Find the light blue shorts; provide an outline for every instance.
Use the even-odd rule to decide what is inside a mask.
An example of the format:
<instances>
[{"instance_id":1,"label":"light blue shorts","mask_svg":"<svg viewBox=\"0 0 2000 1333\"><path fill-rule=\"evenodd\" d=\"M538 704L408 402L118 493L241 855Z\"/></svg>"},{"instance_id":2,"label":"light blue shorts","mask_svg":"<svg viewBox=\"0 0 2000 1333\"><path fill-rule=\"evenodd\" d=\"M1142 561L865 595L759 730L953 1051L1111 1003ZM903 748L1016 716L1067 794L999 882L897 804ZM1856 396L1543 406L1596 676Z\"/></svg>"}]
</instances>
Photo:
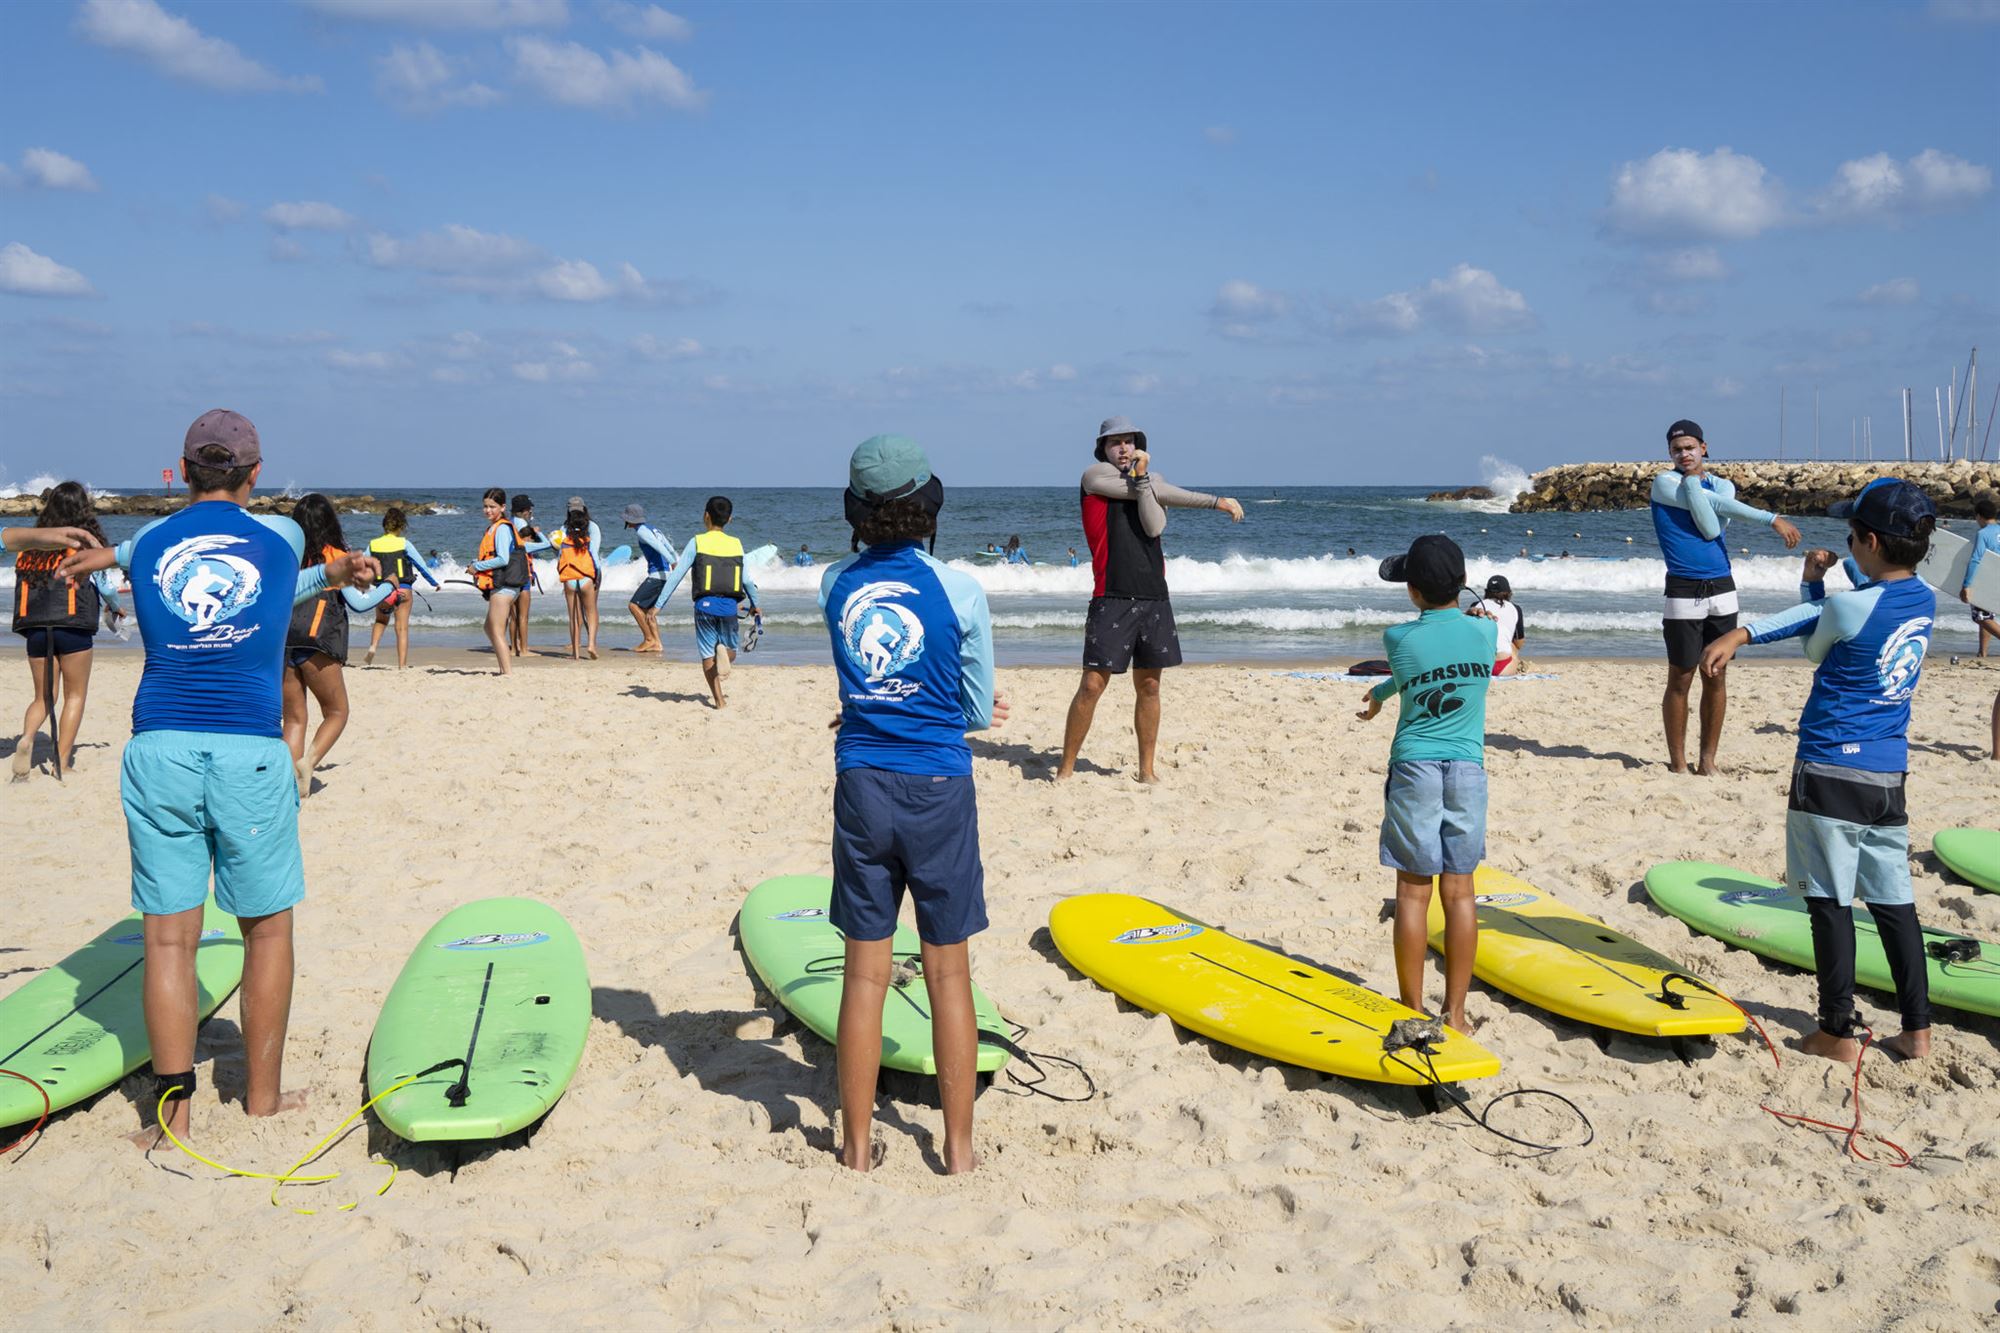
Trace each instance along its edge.
<instances>
[{"instance_id":1,"label":"light blue shorts","mask_svg":"<svg viewBox=\"0 0 2000 1333\"><path fill-rule=\"evenodd\" d=\"M719 647L726 647L733 653L738 652L738 616L713 616L697 611L694 616L694 621L699 657L705 660L716 656Z\"/></svg>"},{"instance_id":2,"label":"light blue shorts","mask_svg":"<svg viewBox=\"0 0 2000 1333\"><path fill-rule=\"evenodd\" d=\"M136 734L124 749L121 790L130 847L133 908L148 915L168 915L199 907L208 895L212 869L215 899L223 910L240 917L259 917L286 910L303 900L305 885L298 831L299 801L292 755L281 738L160 729Z\"/></svg>"},{"instance_id":3,"label":"light blue shorts","mask_svg":"<svg viewBox=\"0 0 2000 1333\"><path fill-rule=\"evenodd\" d=\"M1380 864L1412 875L1471 874L1484 857L1488 778L1482 764L1464 760L1424 761L1392 763L1385 784L1385 810L1380 839Z\"/></svg>"}]
</instances>

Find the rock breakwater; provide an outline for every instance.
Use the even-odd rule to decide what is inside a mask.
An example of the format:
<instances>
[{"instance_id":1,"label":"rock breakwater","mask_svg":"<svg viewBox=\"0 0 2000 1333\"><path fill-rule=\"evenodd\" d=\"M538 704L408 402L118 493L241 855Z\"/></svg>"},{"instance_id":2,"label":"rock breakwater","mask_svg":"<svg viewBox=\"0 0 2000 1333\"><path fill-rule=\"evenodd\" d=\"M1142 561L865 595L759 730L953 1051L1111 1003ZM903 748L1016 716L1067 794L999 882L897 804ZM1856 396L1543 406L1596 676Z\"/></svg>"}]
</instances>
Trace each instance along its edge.
<instances>
[{"instance_id":1,"label":"rock breakwater","mask_svg":"<svg viewBox=\"0 0 2000 1333\"><path fill-rule=\"evenodd\" d=\"M176 512L185 506L187 496L183 493L171 496L139 494L94 496L94 507L99 515L160 516ZM378 498L371 494L354 496L332 495L328 497L338 512L380 513L393 506L402 508L407 514L426 515L440 512L440 506L432 503ZM0 496L0 517L35 517L42 511L43 499L41 495ZM253 495L247 506L249 512L289 515L298 497L281 494Z\"/></svg>"},{"instance_id":2,"label":"rock breakwater","mask_svg":"<svg viewBox=\"0 0 2000 1333\"><path fill-rule=\"evenodd\" d=\"M1952 462L1713 462L1709 470L1732 481L1742 502L1783 514L1803 515L1820 514L1835 501L1850 497L1872 478L1886 475L1904 477L1925 489L1946 516L1970 516L1975 498L1984 493L2000 494L2000 464L1959 460ZM1511 512L1574 512L1645 508L1654 476L1666 467L1664 461L1583 463L1563 465L1533 474L1531 490L1521 493L1511 505Z\"/></svg>"}]
</instances>

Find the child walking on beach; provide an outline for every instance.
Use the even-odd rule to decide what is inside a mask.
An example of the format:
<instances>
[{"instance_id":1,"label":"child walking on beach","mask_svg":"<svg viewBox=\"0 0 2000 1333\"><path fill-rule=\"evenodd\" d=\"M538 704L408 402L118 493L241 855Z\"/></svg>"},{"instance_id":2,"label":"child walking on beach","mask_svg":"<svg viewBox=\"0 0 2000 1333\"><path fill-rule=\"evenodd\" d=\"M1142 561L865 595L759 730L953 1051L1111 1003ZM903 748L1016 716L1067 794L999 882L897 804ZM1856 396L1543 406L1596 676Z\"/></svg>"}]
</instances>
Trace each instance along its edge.
<instances>
[{"instance_id":1,"label":"child walking on beach","mask_svg":"<svg viewBox=\"0 0 2000 1333\"><path fill-rule=\"evenodd\" d=\"M671 579L660 595L662 605L691 573L693 577L692 590L698 657L716 709L726 707L723 685L738 647L739 608L746 600L754 617L761 621L756 585L744 568L744 551L740 541L724 531L733 514L733 503L727 496L715 495L704 504L703 531L686 544Z\"/></svg>"},{"instance_id":2,"label":"child walking on beach","mask_svg":"<svg viewBox=\"0 0 2000 1333\"><path fill-rule=\"evenodd\" d=\"M12 778L22 780L30 774L36 733L60 702L53 766L58 775L71 767L84 713L92 667L94 637L106 610L122 614L114 581L106 571L80 583L62 581L55 572L65 556L62 550L24 550L15 558L15 592L11 629L24 638L33 690L12 762ZM100 546L106 544L88 489L76 481L65 481L52 488L37 521L37 528L87 531Z\"/></svg>"},{"instance_id":3,"label":"child walking on beach","mask_svg":"<svg viewBox=\"0 0 2000 1333\"><path fill-rule=\"evenodd\" d=\"M943 493L920 446L901 436L875 436L855 448L846 504L861 550L826 569L818 598L830 632L842 703L836 740L831 921L846 936L843 989L837 1034L843 1165L865 1172L873 1165L872 1122L882 1040L882 1013L893 965L893 935L906 888L914 899L945 1130L943 1159L952 1175L973 1169L972 1127L978 1041L969 974L968 938L987 926L970 750L964 733L1002 724L1008 704L994 693L991 623L985 594L977 581L927 555Z\"/></svg>"},{"instance_id":4,"label":"child walking on beach","mask_svg":"<svg viewBox=\"0 0 2000 1333\"><path fill-rule=\"evenodd\" d=\"M1490 623L1461 613L1457 601L1466 573L1461 549L1445 536L1418 537L1406 553L1381 562L1380 578L1404 584L1419 616L1383 632L1391 674L1368 691L1357 718L1371 720L1392 693L1401 699L1385 789L1385 813L1380 836L1380 862L1396 872L1394 950L1401 1002L1424 1013L1424 970L1433 877L1443 898L1445 925L1445 1020L1451 1028L1470 1035L1465 1006L1478 939L1472 876L1485 851L1487 779L1483 764L1485 704L1494 662L1494 632Z\"/></svg>"},{"instance_id":5,"label":"child walking on beach","mask_svg":"<svg viewBox=\"0 0 2000 1333\"><path fill-rule=\"evenodd\" d=\"M1856 951L1852 904L1859 896L1877 927L1895 984L1903 1031L1879 1044L1905 1059L1929 1054L1930 1013L1924 940L1913 902L1905 793L1911 703L1929 646L1937 597L1913 572L1926 555L1936 524L1936 506L1920 488L1898 478L1878 478L1827 514L1849 520L1847 573L1855 588L1827 597L1822 579L1838 558L1830 550L1812 550L1805 557L1801 604L1727 633L1704 651L1700 666L1705 675L1721 671L1742 645L1805 635L1804 652L1816 665L1811 693L1800 717L1786 824L1787 884L1806 899L1820 992L1818 1027L1799 1043L1804 1052L1851 1064L1860 1056L1853 996Z\"/></svg>"}]
</instances>

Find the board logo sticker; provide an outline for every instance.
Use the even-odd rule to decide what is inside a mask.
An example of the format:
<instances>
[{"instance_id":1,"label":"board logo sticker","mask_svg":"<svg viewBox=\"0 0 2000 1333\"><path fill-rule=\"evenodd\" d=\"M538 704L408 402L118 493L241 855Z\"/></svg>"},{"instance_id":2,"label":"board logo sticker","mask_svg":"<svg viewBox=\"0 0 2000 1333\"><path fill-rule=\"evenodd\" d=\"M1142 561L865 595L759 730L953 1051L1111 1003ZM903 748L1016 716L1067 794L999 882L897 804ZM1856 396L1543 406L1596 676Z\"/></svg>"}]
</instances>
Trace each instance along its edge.
<instances>
[{"instance_id":1,"label":"board logo sticker","mask_svg":"<svg viewBox=\"0 0 2000 1333\"><path fill-rule=\"evenodd\" d=\"M1513 893L1482 894L1474 896L1476 905L1481 906L1504 908L1522 906L1537 901L1537 896L1529 893L1511 892Z\"/></svg>"},{"instance_id":2,"label":"board logo sticker","mask_svg":"<svg viewBox=\"0 0 2000 1333\"><path fill-rule=\"evenodd\" d=\"M1203 932L1204 927L1192 923L1182 922L1166 925L1134 928L1115 936L1111 942L1123 944L1142 944L1172 941L1186 939Z\"/></svg>"},{"instance_id":3,"label":"board logo sticker","mask_svg":"<svg viewBox=\"0 0 2000 1333\"><path fill-rule=\"evenodd\" d=\"M1789 896L1789 891L1782 887L1731 890L1720 895L1719 901L1728 905L1740 905L1745 903L1776 900Z\"/></svg>"},{"instance_id":4,"label":"board logo sticker","mask_svg":"<svg viewBox=\"0 0 2000 1333\"><path fill-rule=\"evenodd\" d=\"M437 945L441 949L459 951L487 951L530 946L549 941L550 936L543 932L522 932L518 933L493 933L470 936Z\"/></svg>"},{"instance_id":5,"label":"board logo sticker","mask_svg":"<svg viewBox=\"0 0 2000 1333\"><path fill-rule=\"evenodd\" d=\"M144 940L143 932L134 932L112 938L111 943L126 945L143 945ZM219 928L212 928L203 931L198 939L202 944L224 938L226 932Z\"/></svg>"},{"instance_id":6,"label":"board logo sticker","mask_svg":"<svg viewBox=\"0 0 2000 1333\"><path fill-rule=\"evenodd\" d=\"M773 915L769 919L780 921L813 920L825 918L828 914L828 908L812 907L804 907Z\"/></svg>"}]
</instances>

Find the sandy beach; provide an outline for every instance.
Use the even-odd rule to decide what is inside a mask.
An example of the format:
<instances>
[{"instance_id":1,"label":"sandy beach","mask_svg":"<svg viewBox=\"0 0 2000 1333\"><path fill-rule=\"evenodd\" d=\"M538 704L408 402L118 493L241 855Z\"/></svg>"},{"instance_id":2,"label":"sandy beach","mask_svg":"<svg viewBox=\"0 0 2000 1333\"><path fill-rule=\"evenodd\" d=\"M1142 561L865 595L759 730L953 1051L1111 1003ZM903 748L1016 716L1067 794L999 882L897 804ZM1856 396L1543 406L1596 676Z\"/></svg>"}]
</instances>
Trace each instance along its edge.
<instances>
[{"instance_id":1,"label":"sandy beach","mask_svg":"<svg viewBox=\"0 0 2000 1333\"><path fill-rule=\"evenodd\" d=\"M1497 684L1489 706L1490 862L1607 920L1732 993L1781 1040L1781 1071L1751 1033L1685 1065L1662 1045L1593 1031L1474 986L1470 1012L1505 1067L1472 1100L1528 1085L1574 1099L1596 1127L1590 1146L1534 1157L1394 1090L1275 1065L1189 1035L1116 999L1065 966L1046 931L1050 906L1079 891L1129 890L1392 993L1394 977L1375 836L1393 717L1355 721L1361 688L1244 667L1191 667L1168 676L1158 789L1135 784L1126 685L1113 686L1073 784L1050 783L1073 671L1003 670L1014 719L974 745L992 928L973 942L974 974L1035 1050L1081 1061L1104 1096L1076 1104L1023 1096L1002 1076L977 1101L982 1170L962 1180L939 1174L940 1117L921 1082L892 1078L883 1106L884 1165L863 1178L834 1163L834 1053L758 992L731 934L741 896L764 877L829 869L832 669L741 667L726 713L703 707L700 674L671 635L669 661L542 662L498 680L477 652L428 653L409 671L350 669L354 719L300 816L308 871L286 1082L310 1093L308 1110L253 1123L235 1107L243 1073L233 999L203 1030L195 1124L201 1148L232 1165L279 1171L363 1100L363 1056L382 998L422 932L447 909L475 897L525 893L558 906L584 941L596 999L589 1048L568 1094L537 1129L463 1152L404 1144L373 1123L329 1154L344 1178L290 1200L359 1207L307 1217L267 1204L267 1186L127 1146L142 1078L60 1115L24 1155L0 1165L12 1202L0 1219L0 1326L511 1329L706 1325L936 1327L1764 1326L1963 1328L1993 1317L2000 1294L2000 1022L1941 1010L1934 1059L1901 1066L1871 1054L1862 1079L1868 1125L1920 1158L1908 1171L1850 1161L1835 1136L1777 1123L1758 1103L1845 1121L1850 1073L1784 1045L1811 1022L1813 979L1696 935L1646 901L1639 880L1654 862L1701 857L1781 876L1783 793L1807 668L1748 662L1734 671L1721 778L1675 777L1661 763L1658 662L1542 661L1560 679ZM15 986L127 910L128 866L117 779L139 655L100 653L77 772L0 788L0 835L12 849L0 988ZM1930 923L2000 937L2000 899L1953 881L1928 852L1936 828L1995 823L2000 767L1983 759L1998 669L1938 656L1916 698L1909 790L1918 909ZM1565 1117L1523 1105L1494 1120L1528 1136L1574 1132ZM4 697L11 726L28 682L10 655ZM1896 1027L1885 997L1862 991L1863 1013L1886 1034ZM403 1168L384 1197L373 1153Z\"/></svg>"}]
</instances>

